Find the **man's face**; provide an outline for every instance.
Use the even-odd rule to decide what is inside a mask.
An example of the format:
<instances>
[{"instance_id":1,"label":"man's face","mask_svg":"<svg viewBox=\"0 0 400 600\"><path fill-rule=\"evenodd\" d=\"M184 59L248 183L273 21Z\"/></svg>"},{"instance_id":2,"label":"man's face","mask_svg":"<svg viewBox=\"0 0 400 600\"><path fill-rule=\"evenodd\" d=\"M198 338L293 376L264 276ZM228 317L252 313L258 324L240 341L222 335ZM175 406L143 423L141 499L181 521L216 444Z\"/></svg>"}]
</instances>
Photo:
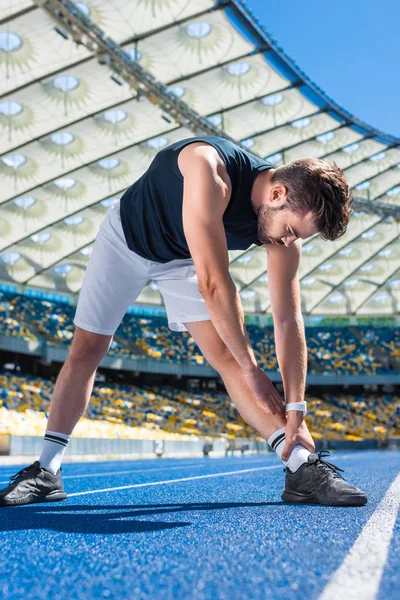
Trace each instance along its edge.
<instances>
[{"instance_id":1,"label":"man's face","mask_svg":"<svg viewBox=\"0 0 400 600\"><path fill-rule=\"evenodd\" d=\"M281 206L276 207L272 207L268 205L261 205L257 214L258 222L258 238L264 244L276 243L281 245L290 246L299 238L305 239L319 232L318 231L313 221L313 213L310 211L304 215L300 215L295 213L289 209L287 204L284 201Z\"/></svg>"}]
</instances>

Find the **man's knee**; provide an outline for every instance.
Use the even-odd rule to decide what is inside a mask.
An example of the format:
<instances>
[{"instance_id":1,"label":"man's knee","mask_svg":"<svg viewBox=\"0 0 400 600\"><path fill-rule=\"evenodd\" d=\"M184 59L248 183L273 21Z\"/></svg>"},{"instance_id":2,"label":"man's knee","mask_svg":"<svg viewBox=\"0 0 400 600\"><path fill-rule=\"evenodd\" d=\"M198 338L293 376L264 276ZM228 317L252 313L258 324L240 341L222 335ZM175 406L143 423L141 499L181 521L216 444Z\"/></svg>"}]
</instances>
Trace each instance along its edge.
<instances>
[{"instance_id":1,"label":"man's knee","mask_svg":"<svg viewBox=\"0 0 400 600\"><path fill-rule=\"evenodd\" d=\"M100 362L107 353L110 347L113 337L112 335L103 335L90 332L77 327L76 326L75 334L69 351L68 360L76 362L86 361Z\"/></svg>"}]
</instances>

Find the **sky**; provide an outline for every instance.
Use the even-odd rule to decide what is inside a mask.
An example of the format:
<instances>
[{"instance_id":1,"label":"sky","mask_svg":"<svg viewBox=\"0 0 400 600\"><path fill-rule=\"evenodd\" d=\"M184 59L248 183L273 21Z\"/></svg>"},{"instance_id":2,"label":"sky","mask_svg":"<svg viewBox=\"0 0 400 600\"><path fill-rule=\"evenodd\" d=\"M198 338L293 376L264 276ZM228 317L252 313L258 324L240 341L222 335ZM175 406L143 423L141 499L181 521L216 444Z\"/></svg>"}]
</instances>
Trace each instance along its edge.
<instances>
[{"instance_id":1,"label":"sky","mask_svg":"<svg viewBox=\"0 0 400 600\"><path fill-rule=\"evenodd\" d=\"M386 133L400 137L400 0L335 0L329 3L313 0L246 0L246 4L289 57L337 104L368 124Z\"/></svg>"}]
</instances>

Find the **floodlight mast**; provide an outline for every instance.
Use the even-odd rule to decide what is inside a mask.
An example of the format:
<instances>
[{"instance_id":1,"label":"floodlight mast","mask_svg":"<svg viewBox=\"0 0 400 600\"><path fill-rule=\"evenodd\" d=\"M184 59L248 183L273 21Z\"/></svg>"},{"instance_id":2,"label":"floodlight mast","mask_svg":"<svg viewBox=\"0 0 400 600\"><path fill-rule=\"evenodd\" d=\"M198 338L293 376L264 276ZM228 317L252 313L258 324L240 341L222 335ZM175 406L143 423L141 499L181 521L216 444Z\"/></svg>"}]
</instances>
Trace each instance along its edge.
<instances>
[{"instance_id":1,"label":"floodlight mast","mask_svg":"<svg viewBox=\"0 0 400 600\"><path fill-rule=\"evenodd\" d=\"M196 134L203 134L222 137L243 148L248 152L259 157L256 153L242 146L241 142L232 138L224 131L214 126L211 122L174 95L168 92L167 86L157 81L153 75L147 72L123 50L119 44L106 35L104 31L78 9L74 3L69 0L35 0L36 4L50 15L71 37L76 44L82 44L97 57L100 64L105 64L135 90L138 96L143 95L153 104L172 117L180 126L188 127ZM367 200L356 197L354 203L355 207L380 216L393 217L396 221L400 220L399 209L389 203ZM220 8L224 9L226 3L220 2Z\"/></svg>"}]
</instances>

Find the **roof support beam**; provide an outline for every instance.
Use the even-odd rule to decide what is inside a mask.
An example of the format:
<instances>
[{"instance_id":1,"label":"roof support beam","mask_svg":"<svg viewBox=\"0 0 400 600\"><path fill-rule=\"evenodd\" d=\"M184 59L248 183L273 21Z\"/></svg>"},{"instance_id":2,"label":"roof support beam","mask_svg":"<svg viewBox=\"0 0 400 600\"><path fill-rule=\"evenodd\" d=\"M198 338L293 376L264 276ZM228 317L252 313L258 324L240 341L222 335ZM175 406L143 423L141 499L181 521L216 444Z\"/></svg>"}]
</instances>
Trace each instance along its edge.
<instances>
[{"instance_id":1,"label":"roof support beam","mask_svg":"<svg viewBox=\"0 0 400 600\"><path fill-rule=\"evenodd\" d=\"M0 20L0 26L1 26L13 20L31 12L37 9L37 7L35 6L31 6L20 10ZM13 0L10 0L10 6L12 2L12 1Z\"/></svg>"}]
</instances>

